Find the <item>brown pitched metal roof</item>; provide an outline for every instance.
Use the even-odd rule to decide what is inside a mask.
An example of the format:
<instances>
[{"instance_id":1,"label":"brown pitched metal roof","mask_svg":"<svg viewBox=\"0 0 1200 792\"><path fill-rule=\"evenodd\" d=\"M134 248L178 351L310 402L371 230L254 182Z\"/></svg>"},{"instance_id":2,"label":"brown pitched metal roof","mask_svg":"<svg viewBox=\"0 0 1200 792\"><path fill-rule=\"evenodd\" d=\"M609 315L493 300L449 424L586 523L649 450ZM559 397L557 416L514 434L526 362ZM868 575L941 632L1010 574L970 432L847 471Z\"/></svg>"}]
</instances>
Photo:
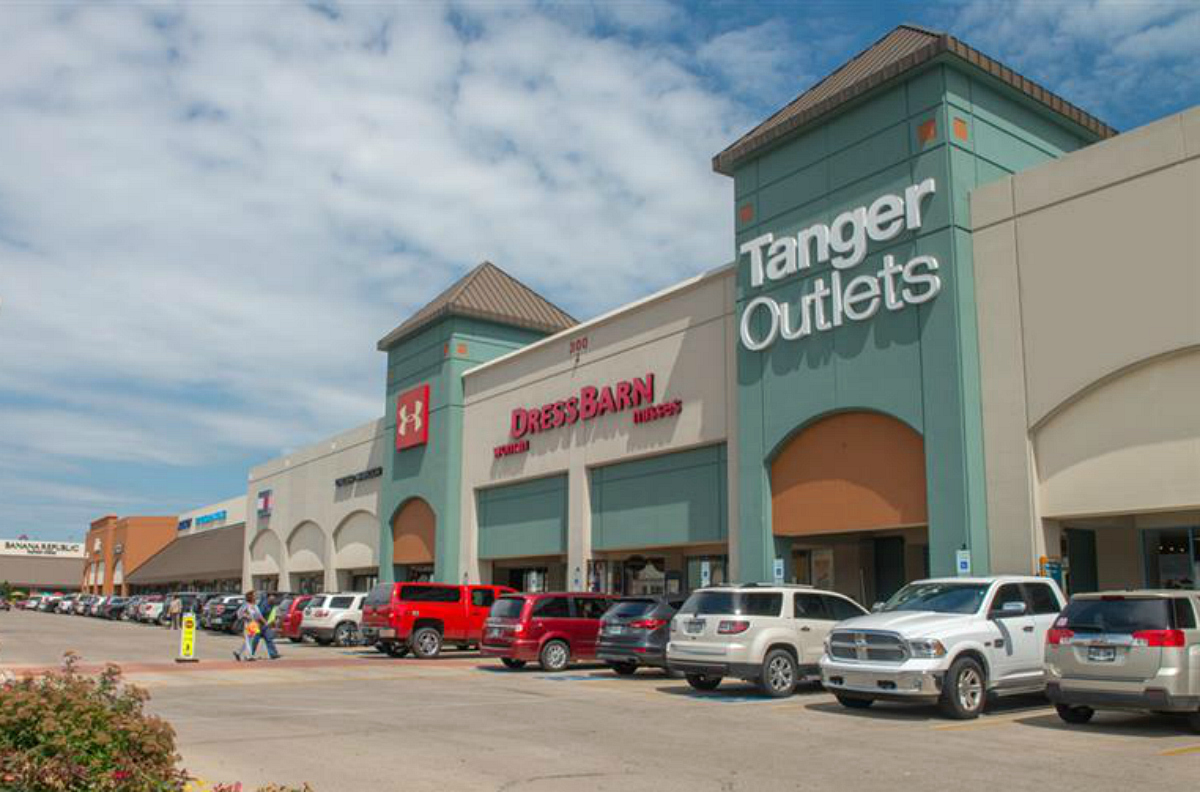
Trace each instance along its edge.
<instances>
[{"instance_id":1,"label":"brown pitched metal roof","mask_svg":"<svg viewBox=\"0 0 1200 792\"><path fill-rule=\"evenodd\" d=\"M453 315L477 318L520 327L552 333L574 326L577 320L490 262L484 261L444 291L378 342L377 349L385 350L403 338L444 316Z\"/></svg>"},{"instance_id":2,"label":"brown pitched metal roof","mask_svg":"<svg viewBox=\"0 0 1200 792\"><path fill-rule=\"evenodd\" d=\"M1115 129L1060 97L946 33L904 23L894 29L757 126L713 158L713 170L729 176L738 162L773 142L891 79L920 66L943 54L952 55L980 69L1101 138L1108 138L1118 133Z\"/></svg>"},{"instance_id":3,"label":"brown pitched metal roof","mask_svg":"<svg viewBox=\"0 0 1200 792\"><path fill-rule=\"evenodd\" d=\"M147 585L242 578L244 524L230 526L199 531L177 537L156 554L126 575L125 582L132 585Z\"/></svg>"}]
</instances>

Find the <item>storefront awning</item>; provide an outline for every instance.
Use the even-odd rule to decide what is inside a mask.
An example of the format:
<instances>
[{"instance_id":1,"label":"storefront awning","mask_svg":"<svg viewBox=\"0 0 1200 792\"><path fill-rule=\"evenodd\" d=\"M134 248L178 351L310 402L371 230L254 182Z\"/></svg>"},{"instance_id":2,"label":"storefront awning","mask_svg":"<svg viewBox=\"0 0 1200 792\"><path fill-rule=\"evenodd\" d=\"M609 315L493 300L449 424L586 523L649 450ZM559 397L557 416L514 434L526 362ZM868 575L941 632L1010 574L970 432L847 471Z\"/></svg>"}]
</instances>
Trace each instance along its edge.
<instances>
[{"instance_id":1,"label":"storefront awning","mask_svg":"<svg viewBox=\"0 0 1200 792\"><path fill-rule=\"evenodd\" d=\"M57 590L64 589L75 590L79 588L83 577L85 560L81 558L61 558L14 556L0 556L0 581L6 581L15 588L36 590L49 589Z\"/></svg>"},{"instance_id":2,"label":"storefront awning","mask_svg":"<svg viewBox=\"0 0 1200 792\"><path fill-rule=\"evenodd\" d=\"M244 525L233 525L178 537L128 575L126 581L130 585L155 585L179 582L240 579L242 575Z\"/></svg>"}]
</instances>

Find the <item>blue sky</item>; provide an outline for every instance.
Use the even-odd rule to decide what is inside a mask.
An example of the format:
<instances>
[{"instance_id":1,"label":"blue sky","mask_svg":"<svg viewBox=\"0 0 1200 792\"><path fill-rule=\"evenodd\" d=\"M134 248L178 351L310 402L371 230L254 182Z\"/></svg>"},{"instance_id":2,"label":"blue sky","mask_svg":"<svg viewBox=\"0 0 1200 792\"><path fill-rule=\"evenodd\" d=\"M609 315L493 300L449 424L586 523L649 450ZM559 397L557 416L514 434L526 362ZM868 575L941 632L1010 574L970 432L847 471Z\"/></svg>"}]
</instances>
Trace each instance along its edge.
<instances>
[{"instance_id":1,"label":"blue sky","mask_svg":"<svg viewBox=\"0 0 1200 792\"><path fill-rule=\"evenodd\" d=\"M1200 102L1200 5L1176 2L1032 2L585 3L233 4L28 4L0 6L0 536L74 539L101 513L177 513L245 492L248 467L383 413L383 359L374 342L477 261L490 259L578 316L587 317L729 259L732 252L731 184L709 170L712 154L903 20L948 31L1124 130Z\"/></svg>"}]
</instances>

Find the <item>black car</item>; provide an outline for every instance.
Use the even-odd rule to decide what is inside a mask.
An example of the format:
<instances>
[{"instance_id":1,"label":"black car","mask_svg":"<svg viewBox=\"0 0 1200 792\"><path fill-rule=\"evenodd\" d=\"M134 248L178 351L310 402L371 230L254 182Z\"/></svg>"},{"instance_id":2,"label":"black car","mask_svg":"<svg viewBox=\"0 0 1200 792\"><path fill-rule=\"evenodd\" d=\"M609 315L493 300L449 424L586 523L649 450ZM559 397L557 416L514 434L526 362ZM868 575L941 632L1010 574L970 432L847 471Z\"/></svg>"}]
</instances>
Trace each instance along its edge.
<instances>
[{"instance_id":1,"label":"black car","mask_svg":"<svg viewBox=\"0 0 1200 792\"><path fill-rule=\"evenodd\" d=\"M240 632L241 626L238 619L238 611L244 603L244 597L237 596L215 606L209 619L208 628L213 630L234 633Z\"/></svg>"},{"instance_id":2,"label":"black car","mask_svg":"<svg viewBox=\"0 0 1200 792\"><path fill-rule=\"evenodd\" d=\"M104 618L111 620L120 619L122 614L130 601L129 597L113 597L104 603L101 607L98 615Z\"/></svg>"},{"instance_id":3,"label":"black car","mask_svg":"<svg viewBox=\"0 0 1200 792\"><path fill-rule=\"evenodd\" d=\"M619 600L607 610L602 618L597 647L597 658L605 662L618 674L628 675L635 673L640 666L667 669L666 652L671 620L687 598L682 595L662 596L628 596Z\"/></svg>"}]
</instances>

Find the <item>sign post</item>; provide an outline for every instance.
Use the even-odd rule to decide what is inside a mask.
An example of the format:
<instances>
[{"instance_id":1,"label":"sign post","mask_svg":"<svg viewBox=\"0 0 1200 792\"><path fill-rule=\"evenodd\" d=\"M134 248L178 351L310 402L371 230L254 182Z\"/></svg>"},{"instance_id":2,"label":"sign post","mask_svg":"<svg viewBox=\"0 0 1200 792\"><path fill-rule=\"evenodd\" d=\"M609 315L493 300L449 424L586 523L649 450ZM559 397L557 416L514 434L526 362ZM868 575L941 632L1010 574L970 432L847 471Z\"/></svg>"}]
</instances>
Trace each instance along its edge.
<instances>
[{"instance_id":1,"label":"sign post","mask_svg":"<svg viewBox=\"0 0 1200 792\"><path fill-rule=\"evenodd\" d=\"M188 613L183 616L182 621L181 639L179 655L175 660L179 663L191 663L198 662L194 655L196 620L195 614Z\"/></svg>"}]
</instances>

